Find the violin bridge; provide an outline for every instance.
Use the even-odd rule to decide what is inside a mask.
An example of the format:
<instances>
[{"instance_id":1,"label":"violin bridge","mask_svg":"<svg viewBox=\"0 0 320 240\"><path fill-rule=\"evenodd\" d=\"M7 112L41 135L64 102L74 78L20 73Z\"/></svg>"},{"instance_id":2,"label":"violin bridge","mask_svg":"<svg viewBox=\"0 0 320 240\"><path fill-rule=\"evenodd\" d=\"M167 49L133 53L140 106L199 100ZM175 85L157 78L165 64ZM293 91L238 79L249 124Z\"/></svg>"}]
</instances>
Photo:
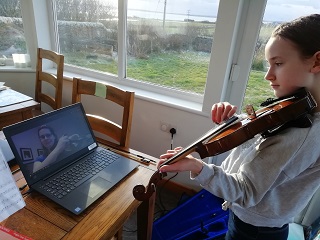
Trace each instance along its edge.
<instances>
[{"instance_id":1,"label":"violin bridge","mask_svg":"<svg viewBox=\"0 0 320 240\"><path fill-rule=\"evenodd\" d=\"M254 109L252 105L250 104L245 107L246 111L246 112L250 118L256 118L257 117Z\"/></svg>"}]
</instances>

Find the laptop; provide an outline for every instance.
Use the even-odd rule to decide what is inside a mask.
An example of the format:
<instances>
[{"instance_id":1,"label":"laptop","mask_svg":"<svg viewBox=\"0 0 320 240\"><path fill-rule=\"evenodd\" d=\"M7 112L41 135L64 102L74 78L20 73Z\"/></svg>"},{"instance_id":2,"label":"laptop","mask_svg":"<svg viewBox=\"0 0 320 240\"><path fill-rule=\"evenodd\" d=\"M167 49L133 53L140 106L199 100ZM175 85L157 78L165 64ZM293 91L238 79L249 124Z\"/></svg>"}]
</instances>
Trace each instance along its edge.
<instances>
[{"instance_id":1,"label":"laptop","mask_svg":"<svg viewBox=\"0 0 320 240\"><path fill-rule=\"evenodd\" d=\"M77 215L83 211L101 196L113 187L140 165L136 162L131 160L98 145L88 121L81 103L77 103L7 127L2 129L18 164L30 188L46 196L63 207ZM53 151L50 153L46 152L51 138L51 142L60 139Z\"/></svg>"}]
</instances>

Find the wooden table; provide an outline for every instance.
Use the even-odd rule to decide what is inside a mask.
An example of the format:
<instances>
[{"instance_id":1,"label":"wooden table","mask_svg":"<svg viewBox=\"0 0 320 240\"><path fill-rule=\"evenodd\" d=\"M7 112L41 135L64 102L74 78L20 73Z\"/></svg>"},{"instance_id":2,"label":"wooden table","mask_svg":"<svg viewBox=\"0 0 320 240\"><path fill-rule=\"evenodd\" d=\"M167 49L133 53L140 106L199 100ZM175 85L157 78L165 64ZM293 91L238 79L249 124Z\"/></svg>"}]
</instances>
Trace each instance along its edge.
<instances>
[{"instance_id":1,"label":"wooden table","mask_svg":"<svg viewBox=\"0 0 320 240\"><path fill-rule=\"evenodd\" d=\"M32 98L15 91L11 89L6 89L8 90L4 90L0 91L0 129L11 124L13 124L27 119L32 117L32 109L33 109L40 104L32 99Z\"/></svg>"},{"instance_id":2,"label":"wooden table","mask_svg":"<svg viewBox=\"0 0 320 240\"><path fill-rule=\"evenodd\" d=\"M142 202L135 199L132 193L132 189L138 184L142 184L147 185L152 175L156 169L156 164L152 162L148 165L141 165L109 192L101 197L80 215L76 215L64 209L44 196L36 192L27 193L23 196L27 206L18 211L2 222L0 224L35 240L54 240L59 239L68 240L91 239L89 240L100 239L111 239L119 232L118 239L122 238L121 234L123 224L136 209L137 213L138 230L137 235L138 239L151 239L155 198L155 193L148 201ZM26 183L20 171L13 175L19 188ZM159 160L141 153L139 154L155 161ZM136 159L135 155L123 153L123 155ZM23 195L28 189L28 187L22 191ZM129 152L138 153L133 150Z\"/></svg>"}]
</instances>

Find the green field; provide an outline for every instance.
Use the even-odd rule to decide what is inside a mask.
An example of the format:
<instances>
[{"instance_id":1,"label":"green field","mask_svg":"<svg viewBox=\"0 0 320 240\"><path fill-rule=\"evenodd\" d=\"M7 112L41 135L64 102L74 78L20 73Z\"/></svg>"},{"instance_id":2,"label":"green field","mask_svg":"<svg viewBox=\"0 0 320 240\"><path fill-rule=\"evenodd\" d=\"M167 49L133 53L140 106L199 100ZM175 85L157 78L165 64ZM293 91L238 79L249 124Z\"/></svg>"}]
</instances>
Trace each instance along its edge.
<instances>
[{"instance_id":1,"label":"green field","mask_svg":"<svg viewBox=\"0 0 320 240\"><path fill-rule=\"evenodd\" d=\"M209 58L210 57L208 53L195 52L182 52L178 53L174 52L167 52L163 53L150 55L148 59L141 59L129 57L127 67L127 78L137 79L146 82L172 88L176 88L181 90L203 94L206 80ZM249 78L243 106L251 103L257 110L260 104L268 98L273 96L273 91L270 89L268 81L264 80L265 72L261 71L252 70ZM107 72L117 74L117 61L111 58L101 57L89 60L85 58L85 54L75 53L77 54L66 54L65 56L68 63L104 72Z\"/></svg>"},{"instance_id":2,"label":"green field","mask_svg":"<svg viewBox=\"0 0 320 240\"><path fill-rule=\"evenodd\" d=\"M267 98L271 98L274 97L273 91L270 87L269 85L269 81L265 80L264 78L265 72L259 71L251 71L248 82L245 96L243 104L243 106L245 106L249 104L252 104L256 110L260 108L260 104L266 100Z\"/></svg>"}]
</instances>

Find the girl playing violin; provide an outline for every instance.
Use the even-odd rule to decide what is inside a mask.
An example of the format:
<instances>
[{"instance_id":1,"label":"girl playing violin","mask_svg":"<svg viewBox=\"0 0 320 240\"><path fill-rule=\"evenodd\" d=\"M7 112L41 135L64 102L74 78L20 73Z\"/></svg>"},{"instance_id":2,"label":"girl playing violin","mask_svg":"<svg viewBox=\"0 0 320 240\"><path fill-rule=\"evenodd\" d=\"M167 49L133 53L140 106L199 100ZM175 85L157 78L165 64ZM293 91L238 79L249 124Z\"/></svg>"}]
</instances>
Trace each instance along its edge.
<instances>
[{"instance_id":1,"label":"girl playing violin","mask_svg":"<svg viewBox=\"0 0 320 240\"><path fill-rule=\"evenodd\" d=\"M265 48L265 56L269 66L265 79L269 81L274 94L278 98L292 94L300 88L304 88L311 93L317 103L317 107L311 113L312 126L307 128L291 127L266 138L259 135L232 150L229 155L220 166L206 163L190 155L169 165L161 165L167 160L182 149L169 150L160 157L159 167L161 172L173 172L190 171L191 179L198 181L201 186L213 194L225 200L224 207L229 208L230 214L226 239L243 240L268 240L272 239L285 240L288 236L288 223L292 222L294 217L300 213L307 204L320 185L320 149L318 145L320 129L320 14L314 14L279 25L273 32ZM216 123L220 123L234 115L237 110L235 106L227 102L223 102L212 105L212 120Z\"/></svg>"}]
</instances>

